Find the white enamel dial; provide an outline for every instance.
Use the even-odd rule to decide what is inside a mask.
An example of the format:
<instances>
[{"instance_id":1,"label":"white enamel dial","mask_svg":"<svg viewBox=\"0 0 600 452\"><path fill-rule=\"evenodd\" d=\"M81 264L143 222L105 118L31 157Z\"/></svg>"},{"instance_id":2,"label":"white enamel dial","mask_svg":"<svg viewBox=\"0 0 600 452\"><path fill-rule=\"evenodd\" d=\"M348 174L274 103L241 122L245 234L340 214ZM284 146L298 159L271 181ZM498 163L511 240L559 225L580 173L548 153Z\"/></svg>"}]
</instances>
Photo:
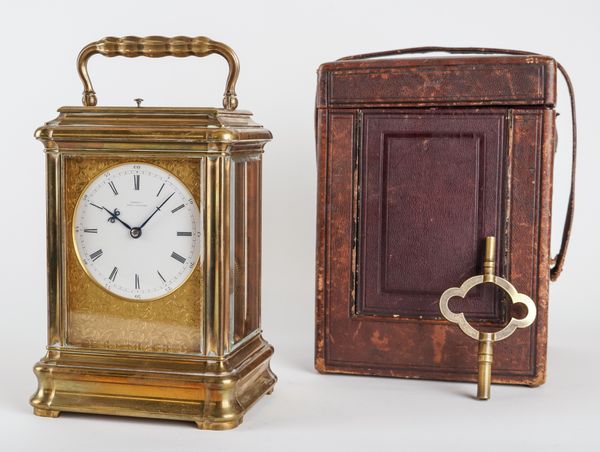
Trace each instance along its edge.
<instances>
[{"instance_id":1,"label":"white enamel dial","mask_svg":"<svg viewBox=\"0 0 600 452\"><path fill-rule=\"evenodd\" d=\"M153 300L164 296L175 290L185 282L195 268L202 250L201 216L192 195L182 182L169 172L157 166L143 163L132 163L115 166L97 176L87 187L81 196L75 210L73 222L74 241L80 262L89 276L107 291L122 298L133 300Z\"/></svg>"}]
</instances>

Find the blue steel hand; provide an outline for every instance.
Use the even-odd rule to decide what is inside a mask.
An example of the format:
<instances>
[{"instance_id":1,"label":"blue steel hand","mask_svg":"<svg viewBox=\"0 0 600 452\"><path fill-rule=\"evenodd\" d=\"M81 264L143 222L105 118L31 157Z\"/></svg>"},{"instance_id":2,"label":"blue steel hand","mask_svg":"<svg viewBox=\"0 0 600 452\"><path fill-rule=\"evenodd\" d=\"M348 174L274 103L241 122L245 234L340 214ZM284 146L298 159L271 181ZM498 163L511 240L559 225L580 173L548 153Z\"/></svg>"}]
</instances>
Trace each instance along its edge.
<instances>
[{"instance_id":1,"label":"blue steel hand","mask_svg":"<svg viewBox=\"0 0 600 452\"><path fill-rule=\"evenodd\" d=\"M114 223L114 219L118 221L122 224L128 229L130 230L132 229L129 225L119 218L120 213L116 208L112 213L110 210L103 206L99 206L95 204L91 203L93 206L104 210L109 213L110 216L112 217L108 220Z\"/></svg>"},{"instance_id":2,"label":"blue steel hand","mask_svg":"<svg viewBox=\"0 0 600 452\"><path fill-rule=\"evenodd\" d=\"M156 209L139 227L140 228L137 228L141 230L148 222L160 209L174 194L174 191L170 196L165 199Z\"/></svg>"}]
</instances>

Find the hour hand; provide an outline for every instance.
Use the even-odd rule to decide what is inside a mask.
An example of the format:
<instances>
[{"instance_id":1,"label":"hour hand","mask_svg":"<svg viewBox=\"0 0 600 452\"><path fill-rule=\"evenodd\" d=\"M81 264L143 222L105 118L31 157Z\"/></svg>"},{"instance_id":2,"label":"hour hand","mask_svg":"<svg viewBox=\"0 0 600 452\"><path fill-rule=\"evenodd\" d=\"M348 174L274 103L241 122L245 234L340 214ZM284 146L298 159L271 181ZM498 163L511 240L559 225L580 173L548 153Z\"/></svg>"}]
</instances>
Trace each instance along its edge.
<instances>
[{"instance_id":1,"label":"hour hand","mask_svg":"<svg viewBox=\"0 0 600 452\"><path fill-rule=\"evenodd\" d=\"M112 223L114 223L116 219L118 221L122 224L129 230L133 229L129 225L119 218L120 212L116 208L112 213L110 210L103 206L99 206L95 204L91 203L94 207L105 210L111 217L107 220Z\"/></svg>"}]
</instances>

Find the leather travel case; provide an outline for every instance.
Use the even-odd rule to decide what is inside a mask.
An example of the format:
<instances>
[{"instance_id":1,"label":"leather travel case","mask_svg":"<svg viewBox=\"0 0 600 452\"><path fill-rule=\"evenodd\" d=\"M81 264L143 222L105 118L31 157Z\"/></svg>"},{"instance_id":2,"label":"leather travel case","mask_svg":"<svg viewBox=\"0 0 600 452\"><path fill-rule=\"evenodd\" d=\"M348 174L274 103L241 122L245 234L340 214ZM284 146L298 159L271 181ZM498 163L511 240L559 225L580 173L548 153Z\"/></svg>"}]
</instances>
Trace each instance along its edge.
<instances>
[{"instance_id":1,"label":"leather travel case","mask_svg":"<svg viewBox=\"0 0 600 452\"><path fill-rule=\"evenodd\" d=\"M555 116L557 70L564 70L553 58L524 52L493 49L418 48L351 57L322 65L318 72L316 116L318 171L316 301L316 369L325 372L466 381L477 379L477 344L442 318L437 304L442 292L483 271L480 267L485 236L496 236L497 271L536 302L538 315L533 327L518 331L495 349L493 382L538 385L544 382L546 370L547 321L549 281L561 272L573 215L573 199L571 195L561 250L555 261L550 256L550 236L553 158L556 143ZM475 327L499 329L515 314L502 291L481 285L451 306L454 311L462 311ZM380 58L384 56L433 51L484 54L475 56ZM486 55L501 52L509 55Z\"/></svg>"}]
</instances>

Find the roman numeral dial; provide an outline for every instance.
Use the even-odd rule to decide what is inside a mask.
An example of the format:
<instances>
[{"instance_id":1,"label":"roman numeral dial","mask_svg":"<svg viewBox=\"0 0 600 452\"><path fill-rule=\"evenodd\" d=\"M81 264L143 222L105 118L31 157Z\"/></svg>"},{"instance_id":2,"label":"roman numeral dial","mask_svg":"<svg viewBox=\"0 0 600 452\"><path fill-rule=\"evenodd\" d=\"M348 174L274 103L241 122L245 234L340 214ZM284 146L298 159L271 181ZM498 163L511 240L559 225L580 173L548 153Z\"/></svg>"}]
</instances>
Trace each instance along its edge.
<instances>
[{"instance_id":1,"label":"roman numeral dial","mask_svg":"<svg viewBox=\"0 0 600 452\"><path fill-rule=\"evenodd\" d=\"M152 301L167 296L181 287L196 269L199 258L203 251L202 220L194 195L175 175L158 166L141 162L116 165L94 176L81 194L73 216L73 240L81 266L91 281L122 301Z\"/></svg>"},{"instance_id":2,"label":"roman numeral dial","mask_svg":"<svg viewBox=\"0 0 600 452\"><path fill-rule=\"evenodd\" d=\"M102 249L98 249L98 250L90 254L90 260L91 258L93 262L94 261L100 258L103 254L103 253Z\"/></svg>"},{"instance_id":3,"label":"roman numeral dial","mask_svg":"<svg viewBox=\"0 0 600 452\"><path fill-rule=\"evenodd\" d=\"M113 181L109 181L108 185L109 185L110 188L115 196L119 194L117 189Z\"/></svg>"},{"instance_id":4,"label":"roman numeral dial","mask_svg":"<svg viewBox=\"0 0 600 452\"><path fill-rule=\"evenodd\" d=\"M175 252L172 252L171 255L172 258L183 264L186 262L186 259L182 256Z\"/></svg>"}]
</instances>

